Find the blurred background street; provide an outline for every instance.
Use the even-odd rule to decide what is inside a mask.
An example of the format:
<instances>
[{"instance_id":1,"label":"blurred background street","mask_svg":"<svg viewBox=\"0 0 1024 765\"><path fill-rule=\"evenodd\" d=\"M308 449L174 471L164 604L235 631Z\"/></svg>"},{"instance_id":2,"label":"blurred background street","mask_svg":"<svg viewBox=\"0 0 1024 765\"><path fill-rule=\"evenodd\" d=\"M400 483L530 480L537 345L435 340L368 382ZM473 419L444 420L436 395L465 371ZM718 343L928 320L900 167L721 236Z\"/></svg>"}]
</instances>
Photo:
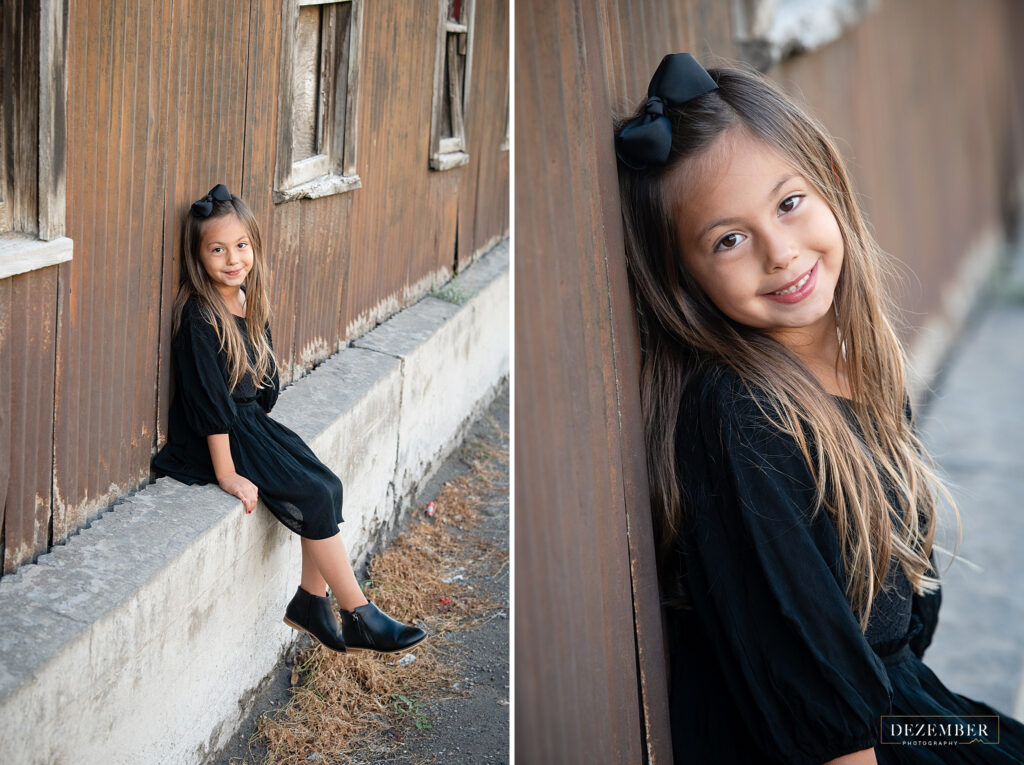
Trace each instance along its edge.
<instances>
[{"instance_id":1,"label":"blurred background street","mask_svg":"<svg viewBox=\"0 0 1024 765\"><path fill-rule=\"evenodd\" d=\"M948 555L936 556L945 582L938 626L932 646L926 651L925 662L950 690L981 701L1020 720L1024 716L1024 588L1020 587L1024 523L1024 246L1018 243L1001 266L977 306L936 384L919 426L927 447L948 481L960 511L963 533L960 552L965 560L956 560L947 572ZM948 510L941 518L937 542L951 551L956 528Z\"/></svg>"}]
</instances>

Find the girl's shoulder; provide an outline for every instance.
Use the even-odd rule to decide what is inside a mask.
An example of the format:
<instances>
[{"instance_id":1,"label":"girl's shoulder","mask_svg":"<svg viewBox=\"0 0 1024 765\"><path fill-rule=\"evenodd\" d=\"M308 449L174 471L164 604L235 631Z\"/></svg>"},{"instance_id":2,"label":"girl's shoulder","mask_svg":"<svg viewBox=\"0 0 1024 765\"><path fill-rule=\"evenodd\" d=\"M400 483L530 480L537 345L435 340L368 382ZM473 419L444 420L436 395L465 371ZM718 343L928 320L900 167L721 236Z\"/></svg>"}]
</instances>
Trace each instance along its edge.
<instances>
[{"instance_id":1,"label":"girl's shoulder","mask_svg":"<svg viewBox=\"0 0 1024 765\"><path fill-rule=\"evenodd\" d=\"M175 340L217 340L218 334L213 323L216 319L212 312L193 297L189 297L182 305L178 326L175 336Z\"/></svg>"},{"instance_id":2,"label":"girl's shoulder","mask_svg":"<svg viewBox=\"0 0 1024 765\"><path fill-rule=\"evenodd\" d=\"M181 320L183 325L187 322L191 322L201 318L205 323L207 320L208 310L193 296L189 296L182 305Z\"/></svg>"},{"instance_id":3,"label":"girl's shoulder","mask_svg":"<svg viewBox=\"0 0 1024 765\"><path fill-rule=\"evenodd\" d=\"M785 427L776 401L766 390L744 380L734 369L721 365L697 371L681 404L676 435L676 458L683 466L705 465L707 470L694 470L696 474L719 471L726 466L738 462L776 468L783 465L787 471L801 473L805 467L798 439Z\"/></svg>"},{"instance_id":4,"label":"girl's shoulder","mask_svg":"<svg viewBox=\"0 0 1024 765\"><path fill-rule=\"evenodd\" d=\"M755 428L759 429L770 425L775 407L771 396L764 390L746 381L732 368L724 364L707 364L693 370L685 388L680 408L680 419L689 421L703 430L711 429L717 432L724 427L732 427L740 429Z\"/></svg>"}]
</instances>

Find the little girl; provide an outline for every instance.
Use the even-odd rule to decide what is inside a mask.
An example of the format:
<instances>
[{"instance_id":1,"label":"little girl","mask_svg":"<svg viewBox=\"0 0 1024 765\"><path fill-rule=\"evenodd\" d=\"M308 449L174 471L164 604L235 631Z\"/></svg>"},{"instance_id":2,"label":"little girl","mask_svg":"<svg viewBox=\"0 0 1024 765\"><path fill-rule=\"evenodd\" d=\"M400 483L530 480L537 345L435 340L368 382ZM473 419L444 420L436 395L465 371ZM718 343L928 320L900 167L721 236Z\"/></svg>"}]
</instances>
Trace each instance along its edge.
<instances>
[{"instance_id":1,"label":"little girl","mask_svg":"<svg viewBox=\"0 0 1024 765\"><path fill-rule=\"evenodd\" d=\"M293 628L310 634L331 650L367 649L383 652L403 651L424 639L424 630L395 621L366 600L355 578L337 525L342 521L342 484L295 433L268 416L279 394L279 378L271 340L266 268L260 230L249 207L220 184L192 205L184 220L182 277L173 310L172 353L177 392L170 406L168 441L152 462L158 472L189 484L216 482L226 492L241 499L250 514L259 498L281 523L301 537L302 562L301 583L285 612L284 621ZM340 628L325 595L329 585L341 608Z\"/></svg>"},{"instance_id":2,"label":"little girl","mask_svg":"<svg viewBox=\"0 0 1024 765\"><path fill-rule=\"evenodd\" d=\"M999 714L990 707L949 691L920 660L935 630L941 595L932 553L939 485L911 425L902 356L882 294L882 253L868 232L842 160L824 129L763 77L729 69L705 70L687 53L665 57L651 81L646 104L615 128L627 258L636 293L643 344L641 392L663 593L666 597L671 673L670 712L676 761L691 763L851 763L1024 762L1024 725L1001 715L997 744L925 745L921 728L893 728L891 724L930 714L923 722L980 722L971 716ZM997 741L991 718L985 741Z\"/></svg>"}]
</instances>

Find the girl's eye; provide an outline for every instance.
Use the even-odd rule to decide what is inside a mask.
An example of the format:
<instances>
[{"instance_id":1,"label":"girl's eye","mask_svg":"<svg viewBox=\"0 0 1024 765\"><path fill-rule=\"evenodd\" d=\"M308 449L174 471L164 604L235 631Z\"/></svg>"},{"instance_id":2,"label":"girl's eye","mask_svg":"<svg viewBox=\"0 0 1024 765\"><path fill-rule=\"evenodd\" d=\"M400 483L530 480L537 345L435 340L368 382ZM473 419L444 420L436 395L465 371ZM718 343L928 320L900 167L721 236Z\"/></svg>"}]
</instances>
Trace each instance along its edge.
<instances>
[{"instance_id":1,"label":"girl's eye","mask_svg":"<svg viewBox=\"0 0 1024 765\"><path fill-rule=\"evenodd\" d=\"M211 251L215 254L219 254L222 250L222 248L220 247L213 247Z\"/></svg>"},{"instance_id":2,"label":"girl's eye","mask_svg":"<svg viewBox=\"0 0 1024 765\"><path fill-rule=\"evenodd\" d=\"M784 213L788 213L795 209L800 205L804 195L796 194L783 199L779 206L779 210Z\"/></svg>"},{"instance_id":3,"label":"girl's eye","mask_svg":"<svg viewBox=\"0 0 1024 765\"><path fill-rule=\"evenodd\" d=\"M241 248L245 248L248 247L248 243L244 242L240 242L238 246Z\"/></svg>"},{"instance_id":4,"label":"girl's eye","mask_svg":"<svg viewBox=\"0 0 1024 765\"><path fill-rule=\"evenodd\" d=\"M714 248L715 251L731 250L740 244L745 238L745 236L737 233L729 233L718 240Z\"/></svg>"}]
</instances>

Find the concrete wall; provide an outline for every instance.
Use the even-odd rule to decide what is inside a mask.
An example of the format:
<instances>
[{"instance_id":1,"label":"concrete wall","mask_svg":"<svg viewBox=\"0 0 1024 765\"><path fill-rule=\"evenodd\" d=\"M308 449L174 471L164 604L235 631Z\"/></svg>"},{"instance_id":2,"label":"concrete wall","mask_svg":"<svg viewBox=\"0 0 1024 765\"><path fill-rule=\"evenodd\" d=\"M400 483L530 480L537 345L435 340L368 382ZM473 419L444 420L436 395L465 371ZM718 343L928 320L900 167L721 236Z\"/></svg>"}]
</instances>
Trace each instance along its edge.
<instances>
[{"instance_id":1,"label":"concrete wall","mask_svg":"<svg viewBox=\"0 0 1024 765\"><path fill-rule=\"evenodd\" d=\"M249 697L297 635L282 623L283 612L299 581L300 543L261 506L248 516L240 503L214 486L190 487L164 477L115 506L76 536L0 582L0 763L198 763L222 747L248 710ZM343 536L357 568L387 533L423 483L460 440L471 420L486 406L509 369L508 241L497 246L457 278L466 300L461 306L428 297L387 321L355 347L345 349L284 391L272 415L302 436L345 483Z\"/></svg>"},{"instance_id":2,"label":"concrete wall","mask_svg":"<svg viewBox=\"0 0 1024 765\"><path fill-rule=\"evenodd\" d=\"M399 503L412 501L425 477L432 475L448 451L436 438L436 434L457 432L466 422L465 402L481 402L488 399L487 389L509 369L507 336L501 343L503 332L507 334L508 285L496 279L502 261L492 259L478 264L458 277L456 295L476 294L477 298L460 306L434 297L428 297L384 323L355 342L355 346L398 358L402 362L401 409L395 489ZM450 320L458 314L477 329L472 334L460 330L460 323ZM439 358L444 360L441 368L436 367Z\"/></svg>"}]
</instances>

